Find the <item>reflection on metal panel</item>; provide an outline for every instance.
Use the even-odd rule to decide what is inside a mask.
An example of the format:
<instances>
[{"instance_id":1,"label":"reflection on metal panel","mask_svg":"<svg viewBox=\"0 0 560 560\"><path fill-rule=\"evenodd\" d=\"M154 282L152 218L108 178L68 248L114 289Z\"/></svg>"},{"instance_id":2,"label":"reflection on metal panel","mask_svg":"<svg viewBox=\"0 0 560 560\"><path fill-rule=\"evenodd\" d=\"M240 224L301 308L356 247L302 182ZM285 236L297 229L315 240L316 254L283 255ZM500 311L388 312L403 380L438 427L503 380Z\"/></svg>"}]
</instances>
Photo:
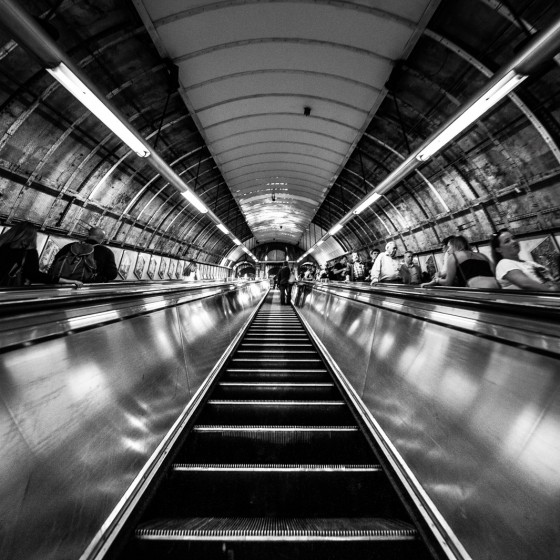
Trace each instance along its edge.
<instances>
[{"instance_id":1,"label":"reflection on metal panel","mask_svg":"<svg viewBox=\"0 0 560 560\"><path fill-rule=\"evenodd\" d=\"M218 360L229 344L230 323L240 328L240 316L247 316L260 299L264 286L250 284L231 292L138 316L24 347L8 349L0 355L0 489L0 558L78 558L185 407L211 367L210 360ZM244 301L238 306L222 303L224 299ZM194 348L206 348L206 353L195 354ZM186 333L183 327L184 316L189 316Z\"/></svg>"},{"instance_id":2,"label":"reflection on metal panel","mask_svg":"<svg viewBox=\"0 0 560 560\"><path fill-rule=\"evenodd\" d=\"M328 297L319 298L308 295L300 311L310 324L320 325L325 315L330 318L330 327L324 327L320 338L345 375L472 558L515 559L558 557L560 530L558 526L560 479L560 352L544 354L521 345L512 345L505 336L516 320L496 317L494 330L488 333L503 340L481 336L479 331L468 332L413 314L418 302L410 302L404 297L391 303L408 314L395 312L381 301L382 297L370 295L368 304L339 296L330 288ZM539 347L559 349L557 336L543 322ZM464 320L463 310L456 309L442 303L434 312ZM372 340L362 336L373 323L375 327ZM358 334L350 340L340 338L352 329ZM526 335L536 347L533 331ZM365 386L361 372L367 370ZM487 312L483 319L492 324ZM351 348L353 361L348 363Z\"/></svg>"}]
</instances>

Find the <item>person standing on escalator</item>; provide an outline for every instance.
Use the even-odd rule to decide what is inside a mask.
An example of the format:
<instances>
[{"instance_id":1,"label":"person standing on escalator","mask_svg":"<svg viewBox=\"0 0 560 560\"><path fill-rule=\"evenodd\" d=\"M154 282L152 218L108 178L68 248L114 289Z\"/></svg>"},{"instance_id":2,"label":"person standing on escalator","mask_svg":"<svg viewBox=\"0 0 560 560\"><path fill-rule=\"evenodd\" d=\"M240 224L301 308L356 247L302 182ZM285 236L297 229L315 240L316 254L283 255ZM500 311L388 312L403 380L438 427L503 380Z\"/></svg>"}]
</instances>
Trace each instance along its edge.
<instances>
[{"instance_id":1,"label":"person standing on escalator","mask_svg":"<svg viewBox=\"0 0 560 560\"><path fill-rule=\"evenodd\" d=\"M19 288L34 283L52 283L49 275L40 271L37 247L37 227L30 222L24 221L11 227L0 236L0 286ZM64 278L59 278L57 283L72 284L77 286L81 284Z\"/></svg>"},{"instance_id":2,"label":"person standing on escalator","mask_svg":"<svg viewBox=\"0 0 560 560\"><path fill-rule=\"evenodd\" d=\"M286 262L280 270L277 277L278 279L278 284L280 291L280 295L281 305L291 304L291 293L292 285L290 282L291 270Z\"/></svg>"},{"instance_id":3,"label":"person standing on escalator","mask_svg":"<svg viewBox=\"0 0 560 560\"><path fill-rule=\"evenodd\" d=\"M86 283L103 283L112 281L117 277L118 271L113 253L110 248L103 246L106 236L105 232L101 228L93 227L89 229L87 238L83 243L75 242L66 245L57 253L51 266L50 273L53 282L58 282L62 271L67 271L73 267L75 271L70 278Z\"/></svg>"}]
</instances>

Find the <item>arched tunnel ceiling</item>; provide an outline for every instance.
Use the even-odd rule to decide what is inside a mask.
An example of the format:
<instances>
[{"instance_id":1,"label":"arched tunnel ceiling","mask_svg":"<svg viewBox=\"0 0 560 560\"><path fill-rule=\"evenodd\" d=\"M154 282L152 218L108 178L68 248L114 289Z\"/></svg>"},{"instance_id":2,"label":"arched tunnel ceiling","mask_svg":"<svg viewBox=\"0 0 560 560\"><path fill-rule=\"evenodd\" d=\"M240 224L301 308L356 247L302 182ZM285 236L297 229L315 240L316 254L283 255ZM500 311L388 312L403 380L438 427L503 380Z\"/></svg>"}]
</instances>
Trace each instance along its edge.
<instances>
[{"instance_id":1,"label":"arched tunnel ceiling","mask_svg":"<svg viewBox=\"0 0 560 560\"><path fill-rule=\"evenodd\" d=\"M222 173L258 242L277 241L298 242L384 97L384 85L395 61L407 56L439 1L425 0L369 3L355 2L263 2L200 0L188 3L165 0L134 0L161 55L178 64L182 95Z\"/></svg>"},{"instance_id":2,"label":"arched tunnel ceiling","mask_svg":"<svg viewBox=\"0 0 560 560\"><path fill-rule=\"evenodd\" d=\"M530 37L560 17L560 3L554 0L457 0L255 1L81 0L21 1L16 4L56 35L55 43L84 72L232 233L252 249L256 244L277 241L309 248L367 195L499 69ZM109 232L110 244L216 263L243 253L206 216L198 213L164 178L128 148L46 73L44 67L4 29L0 37L0 217L3 224L29 218L45 231L77 235L89 225L99 225ZM560 73L557 62L543 67L466 133L397 184L382 199L351 221L314 255L320 260L393 239L403 248L422 252L437 246L442 237L462 230L472 241L487 240L494 229L508 226L522 233L557 230L560 225L558 178L560 169ZM179 68L179 85L173 80L173 64Z\"/></svg>"}]
</instances>

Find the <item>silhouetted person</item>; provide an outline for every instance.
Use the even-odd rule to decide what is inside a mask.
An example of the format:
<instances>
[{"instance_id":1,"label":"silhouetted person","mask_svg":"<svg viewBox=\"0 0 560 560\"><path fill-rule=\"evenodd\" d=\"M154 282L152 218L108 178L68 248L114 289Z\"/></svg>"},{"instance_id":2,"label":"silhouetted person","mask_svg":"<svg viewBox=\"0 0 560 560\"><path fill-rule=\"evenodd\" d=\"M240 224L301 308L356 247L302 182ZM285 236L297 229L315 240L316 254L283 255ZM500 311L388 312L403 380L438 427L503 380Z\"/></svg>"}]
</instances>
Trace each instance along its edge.
<instances>
[{"instance_id":1,"label":"silhouetted person","mask_svg":"<svg viewBox=\"0 0 560 560\"><path fill-rule=\"evenodd\" d=\"M54 282L58 281L58 275L57 270L61 269L57 266L62 260L83 255L84 261L88 259L90 263L83 267L84 271L81 278L76 279L88 283L101 283L113 281L117 277L118 271L113 253L109 248L102 245L105 239L106 234L101 228L93 227L88 231L88 236L84 243L74 242L66 245L56 255L51 268L51 276ZM91 258L87 253L91 253L94 262L95 270L91 270Z\"/></svg>"},{"instance_id":2,"label":"silhouetted person","mask_svg":"<svg viewBox=\"0 0 560 560\"><path fill-rule=\"evenodd\" d=\"M286 263L280 270L277 277L278 279L278 284L280 291L280 295L281 305L285 305L291 303L291 284L289 283L291 272L289 267Z\"/></svg>"},{"instance_id":3,"label":"silhouetted person","mask_svg":"<svg viewBox=\"0 0 560 560\"><path fill-rule=\"evenodd\" d=\"M0 286L20 287L32 283L52 283L49 275L39 270L39 260L37 248L37 227L29 222L24 221L15 225L0 236ZM59 283L79 285L79 283L65 278L60 278Z\"/></svg>"}]
</instances>

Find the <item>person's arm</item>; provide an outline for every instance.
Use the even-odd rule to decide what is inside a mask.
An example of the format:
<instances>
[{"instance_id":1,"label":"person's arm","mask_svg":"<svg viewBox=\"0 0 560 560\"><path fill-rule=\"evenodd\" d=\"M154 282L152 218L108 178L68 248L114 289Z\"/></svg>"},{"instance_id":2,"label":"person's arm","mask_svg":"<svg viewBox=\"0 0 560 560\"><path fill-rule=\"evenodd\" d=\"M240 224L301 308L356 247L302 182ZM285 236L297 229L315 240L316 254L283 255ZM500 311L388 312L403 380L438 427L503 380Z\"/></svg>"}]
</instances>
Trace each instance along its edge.
<instances>
[{"instance_id":1,"label":"person's arm","mask_svg":"<svg viewBox=\"0 0 560 560\"><path fill-rule=\"evenodd\" d=\"M381 272L381 267L382 255L380 254L376 259L372 267L371 272L371 284L378 283Z\"/></svg>"},{"instance_id":2,"label":"person's arm","mask_svg":"<svg viewBox=\"0 0 560 560\"><path fill-rule=\"evenodd\" d=\"M560 285L554 282L540 283L532 279L519 269L513 269L515 270L510 270L502 277L512 284L522 289L540 291L560 291Z\"/></svg>"},{"instance_id":3,"label":"person's arm","mask_svg":"<svg viewBox=\"0 0 560 560\"><path fill-rule=\"evenodd\" d=\"M449 286L453 285L457 271L457 267L458 263L456 258L453 254L446 259L446 268L444 272L439 279L436 279L436 285Z\"/></svg>"}]
</instances>

